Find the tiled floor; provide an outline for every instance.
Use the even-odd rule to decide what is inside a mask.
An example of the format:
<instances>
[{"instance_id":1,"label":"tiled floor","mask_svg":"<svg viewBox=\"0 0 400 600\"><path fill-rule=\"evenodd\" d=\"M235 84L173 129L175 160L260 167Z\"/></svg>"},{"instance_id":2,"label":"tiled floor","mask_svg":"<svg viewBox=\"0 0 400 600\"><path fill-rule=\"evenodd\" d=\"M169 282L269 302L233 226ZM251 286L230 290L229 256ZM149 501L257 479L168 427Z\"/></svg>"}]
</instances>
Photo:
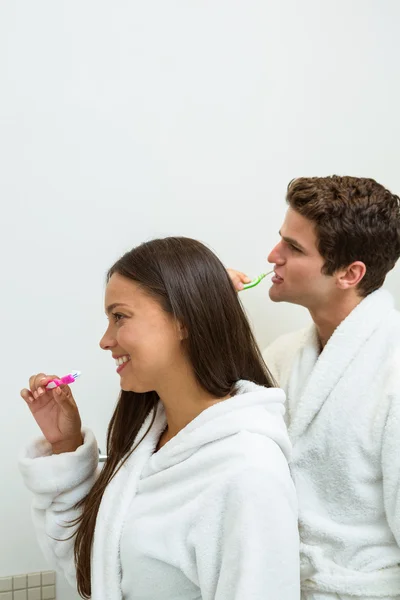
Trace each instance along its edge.
<instances>
[{"instance_id":1,"label":"tiled floor","mask_svg":"<svg viewBox=\"0 0 400 600\"><path fill-rule=\"evenodd\" d=\"M0 600L56 600L56 580L54 571L44 571L46 572L31 573L6 577L0 577Z\"/></svg>"}]
</instances>

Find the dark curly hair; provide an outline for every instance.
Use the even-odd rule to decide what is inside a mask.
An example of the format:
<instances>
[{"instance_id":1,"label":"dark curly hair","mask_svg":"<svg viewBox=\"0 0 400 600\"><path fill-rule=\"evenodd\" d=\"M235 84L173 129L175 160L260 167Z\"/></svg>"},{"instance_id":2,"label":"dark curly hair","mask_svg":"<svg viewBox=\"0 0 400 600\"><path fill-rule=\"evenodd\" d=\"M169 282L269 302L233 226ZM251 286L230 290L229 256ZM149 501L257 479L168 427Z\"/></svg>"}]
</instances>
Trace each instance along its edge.
<instances>
[{"instance_id":1,"label":"dark curly hair","mask_svg":"<svg viewBox=\"0 0 400 600\"><path fill-rule=\"evenodd\" d=\"M323 274L330 275L356 261L364 262L367 272L358 285L358 293L364 297L381 287L385 280L387 274L395 265L400 255L400 198L372 179L333 175L328 177L297 178L288 183L287 202L291 208L314 223L318 241L318 249L325 262L323 269Z\"/></svg>"}]
</instances>

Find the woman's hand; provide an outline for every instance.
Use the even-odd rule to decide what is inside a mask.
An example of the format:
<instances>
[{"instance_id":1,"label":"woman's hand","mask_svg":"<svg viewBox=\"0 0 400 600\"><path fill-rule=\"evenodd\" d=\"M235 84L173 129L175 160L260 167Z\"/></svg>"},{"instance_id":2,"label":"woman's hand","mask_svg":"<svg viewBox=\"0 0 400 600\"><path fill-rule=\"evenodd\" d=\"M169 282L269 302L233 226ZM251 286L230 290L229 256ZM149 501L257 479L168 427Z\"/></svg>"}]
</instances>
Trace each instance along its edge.
<instances>
[{"instance_id":1,"label":"woman's hand","mask_svg":"<svg viewBox=\"0 0 400 600\"><path fill-rule=\"evenodd\" d=\"M75 451L83 442L81 431L81 420L79 412L69 386L62 386L49 390L45 389L47 384L57 376L40 373L31 377L29 381L29 389L21 389L21 396L25 401L46 439L52 446L54 454Z\"/></svg>"}]
</instances>

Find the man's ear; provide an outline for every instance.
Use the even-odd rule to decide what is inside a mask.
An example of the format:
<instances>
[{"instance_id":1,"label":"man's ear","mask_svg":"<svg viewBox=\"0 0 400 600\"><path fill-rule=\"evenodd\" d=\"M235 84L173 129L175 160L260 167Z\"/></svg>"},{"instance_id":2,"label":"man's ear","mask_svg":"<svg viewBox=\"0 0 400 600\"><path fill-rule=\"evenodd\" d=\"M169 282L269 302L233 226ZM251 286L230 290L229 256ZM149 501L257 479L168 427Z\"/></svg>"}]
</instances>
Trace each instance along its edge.
<instances>
[{"instance_id":1,"label":"man's ear","mask_svg":"<svg viewBox=\"0 0 400 600\"><path fill-rule=\"evenodd\" d=\"M347 268L340 270L336 273L336 284L339 288L344 290L352 288L356 288L361 281L365 275L367 269L364 263L360 261L356 261L351 263Z\"/></svg>"}]
</instances>

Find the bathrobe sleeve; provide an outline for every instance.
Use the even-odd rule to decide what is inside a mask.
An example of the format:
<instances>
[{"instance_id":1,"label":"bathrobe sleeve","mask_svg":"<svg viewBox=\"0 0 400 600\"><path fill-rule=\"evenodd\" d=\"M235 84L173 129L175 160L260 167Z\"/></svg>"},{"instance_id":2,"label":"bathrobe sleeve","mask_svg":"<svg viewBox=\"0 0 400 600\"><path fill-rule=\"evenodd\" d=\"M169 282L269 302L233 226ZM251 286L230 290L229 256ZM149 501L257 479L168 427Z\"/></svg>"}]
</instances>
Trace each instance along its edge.
<instances>
[{"instance_id":1,"label":"bathrobe sleeve","mask_svg":"<svg viewBox=\"0 0 400 600\"><path fill-rule=\"evenodd\" d=\"M210 494L209 505L201 510L193 538L197 573L202 600L242 600L246 598L253 600L300 600L299 547L296 494L283 453L273 441L266 440L267 447L263 447L264 455L260 455L259 464L247 466Z\"/></svg>"},{"instance_id":2,"label":"bathrobe sleeve","mask_svg":"<svg viewBox=\"0 0 400 600\"><path fill-rule=\"evenodd\" d=\"M397 545L400 547L400 451L399 447L400 433L400 363L398 366L398 386L397 393L391 394L391 400L383 435L382 452L382 465L383 483L384 503L387 520L390 528L396 540Z\"/></svg>"},{"instance_id":3,"label":"bathrobe sleeve","mask_svg":"<svg viewBox=\"0 0 400 600\"><path fill-rule=\"evenodd\" d=\"M19 466L25 484L33 494L32 511L33 523L36 531L38 542L46 558L51 566L57 570L63 572L70 584L76 587L76 577L74 561L74 538L67 540L74 531L73 527L64 527L68 522L78 517L80 513L73 506L87 495L94 483L98 470L98 452L97 443L93 434L90 430L82 430L84 442L75 452L52 455L51 445L43 438L37 440L30 444L23 452L19 461Z\"/></svg>"}]
</instances>

